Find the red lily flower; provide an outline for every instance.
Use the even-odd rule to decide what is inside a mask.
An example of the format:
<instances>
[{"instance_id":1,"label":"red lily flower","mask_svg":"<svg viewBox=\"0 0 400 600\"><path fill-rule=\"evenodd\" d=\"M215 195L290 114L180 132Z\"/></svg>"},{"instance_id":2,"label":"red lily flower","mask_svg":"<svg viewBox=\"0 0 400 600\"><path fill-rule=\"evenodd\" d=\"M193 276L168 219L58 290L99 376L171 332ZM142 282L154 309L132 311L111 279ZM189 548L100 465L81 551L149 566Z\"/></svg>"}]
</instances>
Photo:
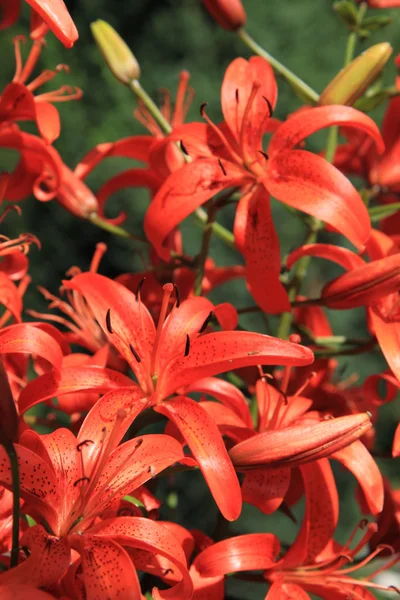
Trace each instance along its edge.
<instances>
[{"instance_id":1,"label":"red lily flower","mask_svg":"<svg viewBox=\"0 0 400 600\"><path fill-rule=\"evenodd\" d=\"M68 12L63 0L26 0L31 7L33 12L41 18L53 32L56 36L67 48L71 48L78 37L78 32ZM20 0L1 0L0 5L2 12L2 19L0 23L0 29L4 29L13 25L19 17L20 11ZM46 33L47 29L41 28L41 34Z\"/></svg>"},{"instance_id":2,"label":"red lily flower","mask_svg":"<svg viewBox=\"0 0 400 600\"><path fill-rule=\"evenodd\" d=\"M324 127L340 124L361 129L376 141L379 152L384 148L376 126L368 117L348 107L340 106L319 107L294 115L278 127L270 119L278 94L272 68L263 58L253 57L249 61L239 58L232 62L227 71L222 86L222 108L226 122L217 128L202 111L208 125L196 123L177 128L168 139L182 142L185 149L194 160L171 174L156 195L145 217L145 232L160 256L167 261L170 252L163 246L168 235L185 217L220 191L233 187L241 188L244 195L239 205L235 226L235 236L238 247L244 254L248 268L247 282L258 304L267 312L281 312L290 308L286 293L279 281L280 262L279 243L272 222L269 204L269 193L285 203L325 221L344 235L358 247L363 247L369 235L370 227L366 208L357 192L345 177L322 158L301 150L293 150L302 140ZM262 151L262 137L266 131L275 131L269 145L267 157ZM268 297L264 283L268 279Z\"/></svg>"},{"instance_id":3,"label":"red lily flower","mask_svg":"<svg viewBox=\"0 0 400 600\"><path fill-rule=\"evenodd\" d=\"M20 541L30 549L30 557L19 565L0 576L0 584L11 583L20 581L41 587L52 585L63 576L70 562L71 546L81 555L84 584L88 594L100 582L105 586L111 577L114 592L125 590L129 580L135 591L131 598L140 598L140 590L134 566L123 547L132 547L149 552L163 555L177 567L182 576L176 588L176 598L190 597L190 580L186 570L184 556L173 536L149 519L124 517L97 522L97 518L112 501L120 498L184 457L179 443L166 435L148 435L117 446L131 423L147 402L138 391L128 389L105 395L88 414L77 438L69 430L59 429L51 434L41 436L33 431L25 431L15 446L20 464L20 485L22 497L26 499L24 510L38 521L45 520L53 535L48 535L41 526L29 528ZM7 486L11 485L6 453L0 449L0 480ZM94 571L94 558L108 566ZM43 553L49 544L51 549L43 561ZM121 564L125 575L118 580L117 573L121 574Z\"/></svg>"},{"instance_id":4,"label":"red lily flower","mask_svg":"<svg viewBox=\"0 0 400 600\"><path fill-rule=\"evenodd\" d=\"M292 253L288 258L287 264L290 268L302 255L318 256L338 263L349 272L328 283L322 291L320 303L338 309L344 309L359 306L366 306L370 328L375 334L384 355L395 376L400 379L399 344L399 304L397 291L399 286L400 256L399 249L390 237L381 232L373 230L367 249L372 262L367 263L359 256L347 249L325 244L316 244L302 247Z\"/></svg>"},{"instance_id":5,"label":"red lily flower","mask_svg":"<svg viewBox=\"0 0 400 600\"><path fill-rule=\"evenodd\" d=\"M204 376L224 372L240 366L276 363L302 365L313 361L312 352L301 346L256 333L227 331L204 333L213 314L228 330L237 324L236 312L231 305L225 304L214 307L211 302L202 297L191 298L181 303L176 302L167 318L167 312L174 289L172 284L164 285L164 297L157 327L140 298L119 284L95 273L83 273L64 283L66 288L77 290L85 299L108 339L126 360L136 376L143 394L151 398L151 403L157 411L170 418L182 433L205 476L212 492L224 515L231 519L237 518L241 508L239 484L221 436L215 423L196 402L183 396L166 401L170 395L182 387ZM64 383L56 381L48 374L34 381L23 390L20 397L20 407L23 412L37 402L66 392L83 390L104 391L105 379L96 387L94 379L99 374L93 371L90 383L87 379L88 366L82 384L78 377L76 369ZM231 490L230 497L226 493L227 488ZM67 373L63 370L61 377Z\"/></svg>"},{"instance_id":6,"label":"red lily flower","mask_svg":"<svg viewBox=\"0 0 400 600\"><path fill-rule=\"evenodd\" d=\"M17 36L14 40L16 63L16 71L11 84L7 85L0 97L0 122L8 122L26 120L32 120L36 121L40 134L46 142L51 143L60 136L60 117L53 103L78 99L83 95L79 88L73 89L69 86L63 86L57 90L34 96L33 92L45 83L51 80L62 70L68 70L67 65L59 65L54 71L46 70L28 84L26 82L37 64L44 42L43 38L34 41L29 55L24 66L22 62L20 43L26 39L22 36Z\"/></svg>"}]
</instances>

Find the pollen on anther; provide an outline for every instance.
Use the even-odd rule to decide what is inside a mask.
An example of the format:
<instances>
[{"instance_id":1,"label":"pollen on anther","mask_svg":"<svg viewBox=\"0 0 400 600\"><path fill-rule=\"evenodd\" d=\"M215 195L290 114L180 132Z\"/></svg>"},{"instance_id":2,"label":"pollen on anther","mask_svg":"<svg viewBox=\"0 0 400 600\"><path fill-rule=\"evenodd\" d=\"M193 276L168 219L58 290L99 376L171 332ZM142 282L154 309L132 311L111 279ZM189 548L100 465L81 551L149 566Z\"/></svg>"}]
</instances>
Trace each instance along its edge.
<instances>
[{"instance_id":1,"label":"pollen on anther","mask_svg":"<svg viewBox=\"0 0 400 600\"><path fill-rule=\"evenodd\" d=\"M189 354L190 350L190 338L188 334L186 334L186 341L184 355L186 358Z\"/></svg>"},{"instance_id":2,"label":"pollen on anther","mask_svg":"<svg viewBox=\"0 0 400 600\"><path fill-rule=\"evenodd\" d=\"M199 333L203 333L207 327L213 317L214 314L213 311L211 311L205 320L199 331Z\"/></svg>"},{"instance_id":3,"label":"pollen on anther","mask_svg":"<svg viewBox=\"0 0 400 600\"><path fill-rule=\"evenodd\" d=\"M113 329L111 323L111 311L112 310L108 309L106 315L106 325L107 329L110 334L113 334Z\"/></svg>"},{"instance_id":4,"label":"pollen on anther","mask_svg":"<svg viewBox=\"0 0 400 600\"><path fill-rule=\"evenodd\" d=\"M137 298L141 297L140 296L141 291L146 279L146 277L143 277L140 281L137 287L136 294Z\"/></svg>"},{"instance_id":5,"label":"pollen on anther","mask_svg":"<svg viewBox=\"0 0 400 600\"><path fill-rule=\"evenodd\" d=\"M272 117L274 111L273 110L272 104L266 96L262 96L263 98L266 102L268 106L269 112L269 116Z\"/></svg>"},{"instance_id":6,"label":"pollen on anther","mask_svg":"<svg viewBox=\"0 0 400 600\"><path fill-rule=\"evenodd\" d=\"M86 476L83 477L75 481L73 485L74 485L75 488L79 483L80 483L85 481L90 482L90 478Z\"/></svg>"},{"instance_id":7,"label":"pollen on anther","mask_svg":"<svg viewBox=\"0 0 400 600\"><path fill-rule=\"evenodd\" d=\"M220 167L225 177L227 174L226 170L225 168L220 158L219 157L218 162Z\"/></svg>"},{"instance_id":8,"label":"pollen on anther","mask_svg":"<svg viewBox=\"0 0 400 600\"><path fill-rule=\"evenodd\" d=\"M180 147L183 153L187 156L189 156L189 154L182 140L180 142Z\"/></svg>"},{"instance_id":9,"label":"pollen on anther","mask_svg":"<svg viewBox=\"0 0 400 600\"><path fill-rule=\"evenodd\" d=\"M82 448L89 445L94 443L94 441L89 439L85 440L84 440L77 445L76 450L79 452L81 452Z\"/></svg>"},{"instance_id":10,"label":"pollen on anther","mask_svg":"<svg viewBox=\"0 0 400 600\"><path fill-rule=\"evenodd\" d=\"M179 308L181 302L180 299L180 295L178 287L176 284L173 284L176 298L176 307Z\"/></svg>"},{"instance_id":11,"label":"pollen on anther","mask_svg":"<svg viewBox=\"0 0 400 600\"><path fill-rule=\"evenodd\" d=\"M268 154L260 150L258 152L267 160L269 160L269 158Z\"/></svg>"},{"instance_id":12,"label":"pollen on anther","mask_svg":"<svg viewBox=\"0 0 400 600\"><path fill-rule=\"evenodd\" d=\"M131 344L129 344L129 347L131 352L135 358L138 363L142 362L141 361L141 358L137 352Z\"/></svg>"}]
</instances>

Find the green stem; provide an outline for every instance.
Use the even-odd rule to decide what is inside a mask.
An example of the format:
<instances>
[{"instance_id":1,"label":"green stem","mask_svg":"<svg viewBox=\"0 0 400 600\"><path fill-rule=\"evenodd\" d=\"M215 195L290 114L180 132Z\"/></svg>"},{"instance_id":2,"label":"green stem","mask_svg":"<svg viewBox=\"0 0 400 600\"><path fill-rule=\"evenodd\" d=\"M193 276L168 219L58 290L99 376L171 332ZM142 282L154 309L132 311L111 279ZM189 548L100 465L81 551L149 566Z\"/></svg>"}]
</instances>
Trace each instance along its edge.
<instances>
[{"instance_id":1,"label":"green stem","mask_svg":"<svg viewBox=\"0 0 400 600\"><path fill-rule=\"evenodd\" d=\"M339 127L335 125L330 128L328 134L325 153L325 158L329 163L333 163L338 143Z\"/></svg>"},{"instance_id":2,"label":"green stem","mask_svg":"<svg viewBox=\"0 0 400 600\"><path fill-rule=\"evenodd\" d=\"M355 49L358 37L358 33L354 31L349 34L346 47L344 63L344 66L347 66L353 59L355 53Z\"/></svg>"},{"instance_id":3,"label":"green stem","mask_svg":"<svg viewBox=\"0 0 400 600\"><path fill-rule=\"evenodd\" d=\"M160 126L167 135L171 133L172 127L155 103L146 91L142 87L138 80L132 80L129 85L130 88L134 93L143 103Z\"/></svg>"},{"instance_id":4,"label":"green stem","mask_svg":"<svg viewBox=\"0 0 400 600\"><path fill-rule=\"evenodd\" d=\"M18 460L14 445L10 440L2 440L2 443L8 455L10 463L12 480L13 502L13 513L12 536L12 542L10 566L14 567L18 565L19 544L19 532L20 510L20 480Z\"/></svg>"},{"instance_id":5,"label":"green stem","mask_svg":"<svg viewBox=\"0 0 400 600\"><path fill-rule=\"evenodd\" d=\"M145 244L149 244L147 239L133 234L121 227L115 225L111 223L97 215L93 213L89 216L88 220L93 224L104 230L109 232L120 237L131 239Z\"/></svg>"},{"instance_id":6,"label":"green stem","mask_svg":"<svg viewBox=\"0 0 400 600\"><path fill-rule=\"evenodd\" d=\"M205 265L208 255L211 239L213 232L213 226L216 216L216 207L211 199L207 207L207 221L203 230L202 242L200 251L196 261L197 265L194 286L194 295L201 295L202 291L202 284L204 275Z\"/></svg>"},{"instance_id":7,"label":"green stem","mask_svg":"<svg viewBox=\"0 0 400 600\"><path fill-rule=\"evenodd\" d=\"M222 240L225 244L233 248L235 247L234 238L233 233L222 225L215 221L211 225L212 230L215 236ZM207 213L204 209L200 207L194 213L198 223L200 224L202 228L207 225L208 221L208 217Z\"/></svg>"},{"instance_id":8,"label":"green stem","mask_svg":"<svg viewBox=\"0 0 400 600\"><path fill-rule=\"evenodd\" d=\"M302 283L307 271L311 257L307 256L304 256L297 262L292 280L288 292L289 301L293 304L301 288ZM278 326L277 337L283 339L288 338L293 320L293 311L283 313ZM309 232L304 243L306 245L315 243L317 240L318 231L323 227L323 223L319 220L313 219Z\"/></svg>"},{"instance_id":9,"label":"green stem","mask_svg":"<svg viewBox=\"0 0 400 600\"><path fill-rule=\"evenodd\" d=\"M319 94L289 69L272 56L259 45L244 29L238 30L238 34L242 41L254 52L258 55L266 59L276 71L284 77L292 86L295 89L301 94L303 98L313 105L317 103L319 99Z\"/></svg>"}]
</instances>

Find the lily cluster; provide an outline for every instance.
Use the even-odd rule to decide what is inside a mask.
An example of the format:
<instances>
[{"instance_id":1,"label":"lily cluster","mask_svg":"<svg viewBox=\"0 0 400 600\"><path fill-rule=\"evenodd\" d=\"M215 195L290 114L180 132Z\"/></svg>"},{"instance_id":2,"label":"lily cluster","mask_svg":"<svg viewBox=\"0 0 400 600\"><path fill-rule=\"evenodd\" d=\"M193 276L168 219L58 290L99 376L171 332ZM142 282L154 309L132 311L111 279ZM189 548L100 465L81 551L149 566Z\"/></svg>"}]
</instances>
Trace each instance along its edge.
<instances>
[{"instance_id":1,"label":"lily cluster","mask_svg":"<svg viewBox=\"0 0 400 600\"><path fill-rule=\"evenodd\" d=\"M233 60L224 73L221 90L222 122L212 122L203 103L200 122L185 122L194 96L187 71L182 71L174 103L167 91L159 108L141 86L139 62L114 29L102 20L92 24L93 35L114 77L137 96L136 118L150 133L101 143L87 152L74 168L67 166L53 144L62 130L56 102L81 100L82 90L65 85L54 91L36 92L67 68L64 64L34 75L50 31L69 49L79 34L62 0L26 0L32 9L29 52L23 60L22 35L14 39L16 74L0 95L0 146L20 153L16 168L0 176L0 200L4 209L0 222L27 197L56 202L89 227L95 225L134 244L147 244L146 269L112 279L99 273L107 245L98 243L87 271L72 266L57 295L39 286L50 310L42 314L24 305L24 293L30 284L28 251L41 243L32 232L0 237L0 478L0 595L2 599L139 600L145 598L187 600L224 600L228 576L262 584L262 596L271 600L373 598L375 589L399 594L394 573L400 558L400 492L383 474L382 461L400 456L400 424L390 441L392 452L379 458L375 440L383 406L395 400L400 384L400 79L379 90L374 82L393 53L389 43L377 44L354 59L355 43L389 22L380 16L366 16L367 8L397 7L400 2L340 0L334 7L351 31L345 66L320 95L264 50L245 31L246 14L240 0L204 0L204 7L219 26L239 36L257 55ZM189 525L170 501L188 474L208 486L210 511L220 523L213 537ZM118 189L147 187L150 201L143 221L143 239L122 228L127 216L106 217L106 204ZM335 540L342 504L332 460L340 463L358 482L355 503L361 519L344 544ZM380 351L388 367L358 384L356 374L343 379L336 357ZM304 222L307 240L293 240L293 250L282 259L279 240L286 223L273 223L271 198ZM343 310L364 307L366 340L336 334L324 309ZM315 282L305 279L312 256L335 262L346 271L315 292ZM85 181L109 156L132 160L132 167L115 175L94 192ZM273 116L279 95L275 73L283 75L300 99L296 112L282 121ZM238 308L233 301L213 303L209 293L233 281L246 287L250 306ZM268 531L267 515L279 512L299 525L291 543ZM241 516L243 502L258 510L257 531L239 534L228 527ZM197 255L188 255L181 223L196 218L202 229ZM236 251L237 264L223 265L210 244L214 236ZM1 0L2 29L17 23L21 3ZM309 149L308 137L328 127L328 144L315 153ZM261 331L250 331L241 316L252 312L264 315ZM232 231L221 224L220 212L233 204L235 213ZM384 103L385 114L381 130L367 112ZM350 174L362 182L358 190L349 179ZM387 570L385 584L378 577Z\"/></svg>"}]
</instances>

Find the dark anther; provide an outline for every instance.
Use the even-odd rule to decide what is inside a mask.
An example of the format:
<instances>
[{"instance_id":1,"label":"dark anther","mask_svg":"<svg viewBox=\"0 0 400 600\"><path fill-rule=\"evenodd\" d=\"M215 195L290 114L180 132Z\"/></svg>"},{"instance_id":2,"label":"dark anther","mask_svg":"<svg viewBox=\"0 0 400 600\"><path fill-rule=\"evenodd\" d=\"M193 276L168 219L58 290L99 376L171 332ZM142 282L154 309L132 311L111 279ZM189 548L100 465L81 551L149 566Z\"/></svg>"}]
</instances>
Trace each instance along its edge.
<instances>
[{"instance_id":1,"label":"dark anther","mask_svg":"<svg viewBox=\"0 0 400 600\"><path fill-rule=\"evenodd\" d=\"M213 311L211 311L205 320L199 331L199 333L203 333L207 327L214 315L213 316Z\"/></svg>"},{"instance_id":2,"label":"dark anther","mask_svg":"<svg viewBox=\"0 0 400 600\"><path fill-rule=\"evenodd\" d=\"M135 446L135 450L139 448L142 444L143 443L143 439L139 439L136 444Z\"/></svg>"},{"instance_id":3,"label":"dark anther","mask_svg":"<svg viewBox=\"0 0 400 600\"><path fill-rule=\"evenodd\" d=\"M200 109L200 114L203 118L204 115L204 112L206 107L208 104L208 102L204 102L206 103L201 104Z\"/></svg>"},{"instance_id":4,"label":"dark anther","mask_svg":"<svg viewBox=\"0 0 400 600\"><path fill-rule=\"evenodd\" d=\"M227 175L226 170L222 163L221 159L218 159L218 162L220 167L222 171L225 176Z\"/></svg>"},{"instance_id":5,"label":"dark anther","mask_svg":"<svg viewBox=\"0 0 400 600\"><path fill-rule=\"evenodd\" d=\"M268 98L264 96L263 97L263 98L266 102L268 106L269 112L270 113L269 115L271 118L273 114L273 110L272 105Z\"/></svg>"},{"instance_id":6,"label":"dark anther","mask_svg":"<svg viewBox=\"0 0 400 600\"><path fill-rule=\"evenodd\" d=\"M94 441L89 439L88 439L79 443L76 448L78 452L81 452L82 448L82 447L87 446L94 443Z\"/></svg>"},{"instance_id":7,"label":"dark anther","mask_svg":"<svg viewBox=\"0 0 400 600\"><path fill-rule=\"evenodd\" d=\"M173 569L169 568L168 568L163 572L163 576L167 576L169 574L173 574Z\"/></svg>"},{"instance_id":8,"label":"dark anther","mask_svg":"<svg viewBox=\"0 0 400 600\"><path fill-rule=\"evenodd\" d=\"M176 284L173 284L176 298L176 307L179 308L181 302L180 301L180 295L179 290Z\"/></svg>"},{"instance_id":9,"label":"dark anther","mask_svg":"<svg viewBox=\"0 0 400 600\"><path fill-rule=\"evenodd\" d=\"M137 298L140 295L141 291L146 279L146 277L143 277L140 281L137 287L136 294Z\"/></svg>"},{"instance_id":10,"label":"dark anther","mask_svg":"<svg viewBox=\"0 0 400 600\"><path fill-rule=\"evenodd\" d=\"M130 347L131 352L135 358L138 363L142 362L141 361L141 359L138 353L137 352L131 344L129 344L129 349Z\"/></svg>"},{"instance_id":11,"label":"dark anther","mask_svg":"<svg viewBox=\"0 0 400 600\"><path fill-rule=\"evenodd\" d=\"M117 516L121 517L122 516L135 516L135 514L133 510L127 507L122 508L118 509L117 514Z\"/></svg>"},{"instance_id":12,"label":"dark anther","mask_svg":"<svg viewBox=\"0 0 400 600\"><path fill-rule=\"evenodd\" d=\"M269 158L268 154L260 150L258 152L267 160L269 160Z\"/></svg>"},{"instance_id":13,"label":"dark anther","mask_svg":"<svg viewBox=\"0 0 400 600\"><path fill-rule=\"evenodd\" d=\"M75 481L73 485L74 485L75 488L79 483L80 483L84 481L90 482L90 478L86 476L83 477Z\"/></svg>"},{"instance_id":14,"label":"dark anther","mask_svg":"<svg viewBox=\"0 0 400 600\"><path fill-rule=\"evenodd\" d=\"M106 325L107 329L110 334L113 334L113 331L111 323L111 311L112 310L108 309L106 315Z\"/></svg>"},{"instance_id":15,"label":"dark anther","mask_svg":"<svg viewBox=\"0 0 400 600\"><path fill-rule=\"evenodd\" d=\"M183 143L182 139L180 142L180 147L183 153L187 156L189 156L189 154L184 144Z\"/></svg>"},{"instance_id":16,"label":"dark anther","mask_svg":"<svg viewBox=\"0 0 400 600\"><path fill-rule=\"evenodd\" d=\"M239 103L239 89L237 88L236 87L235 94L236 103Z\"/></svg>"},{"instance_id":17,"label":"dark anther","mask_svg":"<svg viewBox=\"0 0 400 600\"><path fill-rule=\"evenodd\" d=\"M190 338L188 334L186 334L186 340L184 356L187 357L189 355L190 349Z\"/></svg>"}]
</instances>

